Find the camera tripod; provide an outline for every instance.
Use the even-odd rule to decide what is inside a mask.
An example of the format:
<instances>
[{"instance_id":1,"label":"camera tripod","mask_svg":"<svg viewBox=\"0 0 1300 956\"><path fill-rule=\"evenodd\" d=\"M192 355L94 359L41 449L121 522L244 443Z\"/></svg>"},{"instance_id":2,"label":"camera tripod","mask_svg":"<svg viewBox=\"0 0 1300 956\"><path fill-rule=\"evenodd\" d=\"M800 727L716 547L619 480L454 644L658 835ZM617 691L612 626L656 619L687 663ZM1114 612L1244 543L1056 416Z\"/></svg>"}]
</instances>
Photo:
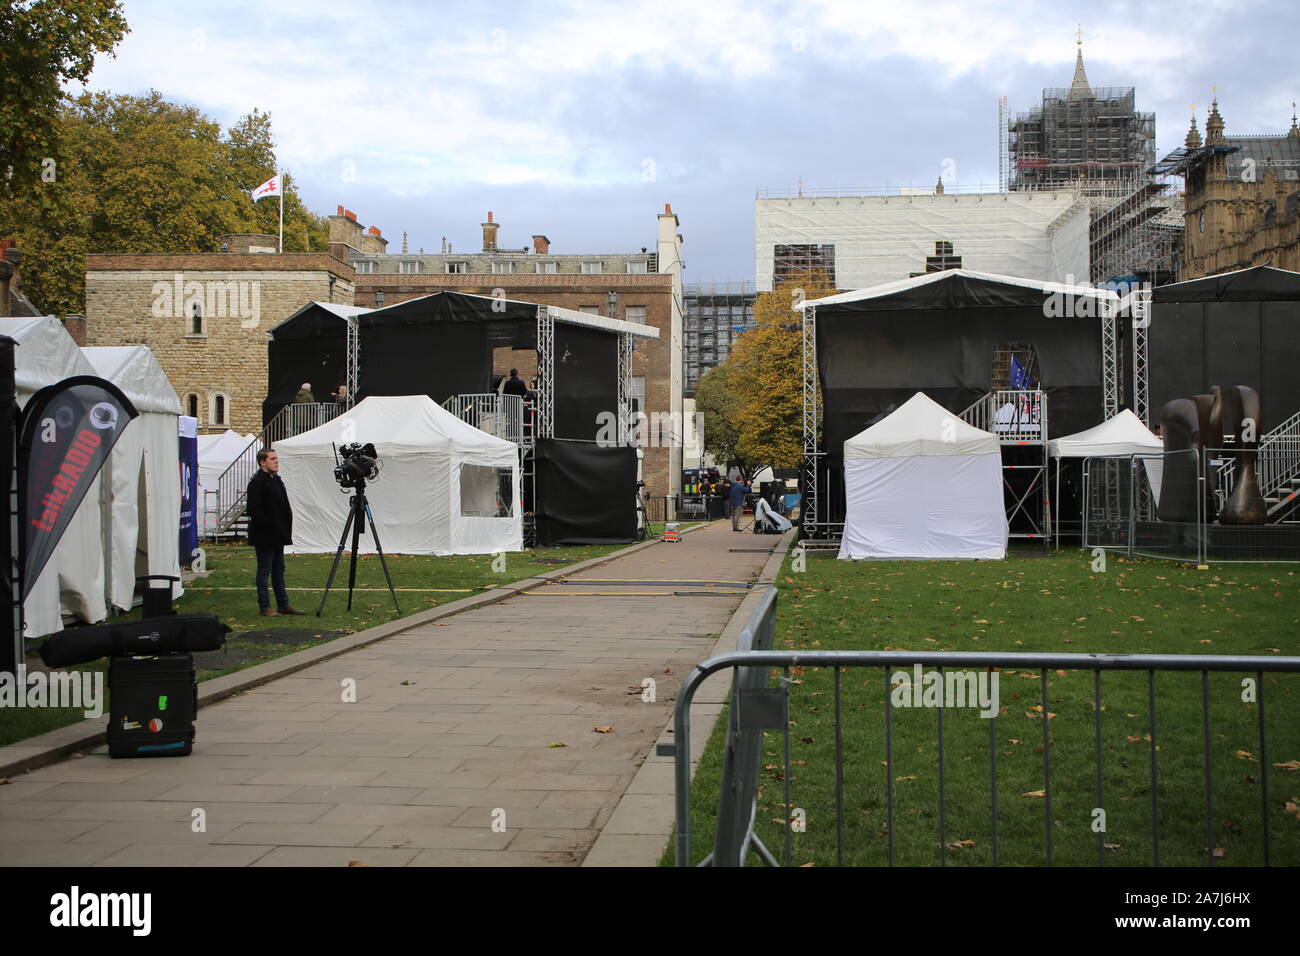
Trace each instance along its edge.
<instances>
[{"instance_id":1,"label":"camera tripod","mask_svg":"<svg viewBox=\"0 0 1300 956\"><path fill-rule=\"evenodd\" d=\"M348 585L348 610L352 609L353 592L355 584L359 538L363 531L363 522L368 519L386 581L396 609L401 611L382 548L372 512L365 494L365 481L358 478L356 485L356 494L352 495L349 502L349 511L317 614L318 618L322 613L351 530L351 548Z\"/></svg>"}]
</instances>

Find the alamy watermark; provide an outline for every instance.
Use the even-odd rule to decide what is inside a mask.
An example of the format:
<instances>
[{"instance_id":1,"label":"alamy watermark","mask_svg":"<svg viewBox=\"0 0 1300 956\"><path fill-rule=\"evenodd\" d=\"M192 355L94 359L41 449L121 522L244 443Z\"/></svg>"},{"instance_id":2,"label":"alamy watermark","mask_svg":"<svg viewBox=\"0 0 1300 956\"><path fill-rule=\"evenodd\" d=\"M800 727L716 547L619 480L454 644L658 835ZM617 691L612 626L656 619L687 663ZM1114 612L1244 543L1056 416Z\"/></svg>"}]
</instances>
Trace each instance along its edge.
<instances>
[{"instance_id":1,"label":"alamy watermark","mask_svg":"<svg viewBox=\"0 0 1300 956\"><path fill-rule=\"evenodd\" d=\"M81 708L85 718L95 718L104 714L104 671L38 671L28 674L25 666L19 665L16 673L0 672L0 708Z\"/></svg>"},{"instance_id":2,"label":"alamy watermark","mask_svg":"<svg viewBox=\"0 0 1300 956\"><path fill-rule=\"evenodd\" d=\"M156 318L184 318L196 323L196 331L207 331L202 323L211 318L240 318L241 328L256 328L261 320L260 301L261 293L260 280L186 280L182 274L176 273L172 282L158 281L153 283L151 291L154 297L150 313Z\"/></svg>"},{"instance_id":3,"label":"alamy watermark","mask_svg":"<svg viewBox=\"0 0 1300 956\"><path fill-rule=\"evenodd\" d=\"M688 454L698 454L701 450L704 431L704 413L698 412L693 415L693 429L689 435L684 428L684 415L679 412L639 412L629 416L622 416L612 411L603 411L596 415L597 434L596 442L599 447L683 448Z\"/></svg>"},{"instance_id":4,"label":"alamy watermark","mask_svg":"<svg viewBox=\"0 0 1300 956\"><path fill-rule=\"evenodd\" d=\"M946 670L942 673L936 670L924 671L921 664L916 663L911 674L904 671L895 672L892 676L891 704L895 707L933 708L980 707L979 717L990 718L999 714L999 671Z\"/></svg>"}]
</instances>

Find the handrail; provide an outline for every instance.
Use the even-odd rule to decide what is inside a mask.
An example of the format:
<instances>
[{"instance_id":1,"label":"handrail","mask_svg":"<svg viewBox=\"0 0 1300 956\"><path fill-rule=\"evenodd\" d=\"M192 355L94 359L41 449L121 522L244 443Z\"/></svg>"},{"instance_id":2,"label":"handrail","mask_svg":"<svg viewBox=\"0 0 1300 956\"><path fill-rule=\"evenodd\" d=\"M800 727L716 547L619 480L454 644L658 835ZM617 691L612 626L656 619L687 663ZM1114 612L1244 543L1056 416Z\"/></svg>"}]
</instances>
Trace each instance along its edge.
<instances>
[{"instance_id":1,"label":"handrail","mask_svg":"<svg viewBox=\"0 0 1300 956\"><path fill-rule=\"evenodd\" d=\"M1287 483L1300 477L1300 411L1261 437L1257 448L1256 473L1262 497L1267 499ZM1235 458L1219 470L1216 483L1216 493L1222 501L1226 501L1232 490L1235 479Z\"/></svg>"},{"instance_id":2,"label":"handrail","mask_svg":"<svg viewBox=\"0 0 1300 956\"><path fill-rule=\"evenodd\" d=\"M258 468L256 456L260 449L273 446L277 442L320 426L335 418L345 410L345 405L337 403L293 403L282 408L235 460L223 471L218 482L217 526L209 533L221 533L229 530L243 515L248 484Z\"/></svg>"},{"instance_id":3,"label":"handrail","mask_svg":"<svg viewBox=\"0 0 1300 956\"><path fill-rule=\"evenodd\" d=\"M1000 389L989 392L958 414L959 418L979 429L995 433L1003 443L1043 442L1047 441L1047 399L1044 391L1035 389Z\"/></svg>"},{"instance_id":4,"label":"handrail","mask_svg":"<svg viewBox=\"0 0 1300 956\"><path fill-rule=\"evenodd\" d=\"M533 436L529 421L526 417L525 401L521 396L510 394L486 393L467 393L452 396L443 402L443 407L464 422L487 433L520 445L531 444ZM528 402L528 411L533 407Z\"/></svg>"}]
</instances>

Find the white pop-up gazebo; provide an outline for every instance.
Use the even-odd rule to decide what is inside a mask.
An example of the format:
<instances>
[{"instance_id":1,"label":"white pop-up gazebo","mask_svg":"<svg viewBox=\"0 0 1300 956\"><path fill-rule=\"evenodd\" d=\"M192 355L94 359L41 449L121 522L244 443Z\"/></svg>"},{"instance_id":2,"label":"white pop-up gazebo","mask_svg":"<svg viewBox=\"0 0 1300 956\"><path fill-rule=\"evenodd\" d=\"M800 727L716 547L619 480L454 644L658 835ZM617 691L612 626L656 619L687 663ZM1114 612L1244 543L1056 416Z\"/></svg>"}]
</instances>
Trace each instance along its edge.
<instances>
[{"instance_id":1,"label":"white pop-up gazebo","mask_svg":"<svg viewBox=\"0 0 1300 956\"><path fill-rule=\"evenodd\" d=\"M26 637L37 637L62 629L64 613L82 622L95 623L106 618L100 491L103 476L101 472L89 489L41 574L31 586L24 607ZM76 375L98 375L59 320L53 316L0 318L0 334L15 339L15 386L18 406L25 408L34 394L42 388Z\"/></svg>"},{"instance_id":2,"label":"white pop-up gazebo","mask_svg":"<svg viewBox=\"0 0 1300 956\"><path fill-rule=\"evenodd\" d=\"M920 392L885 418L844 443L846 513L840 559L1002 559L1007 555L1008 527L1004 506L1001 451L997 436L973 427Z\"/></svg>"},{"instance_id":3,"label":"white pop-up gazebo","mask_svg":"<svg viewBox=\"0 0 1300 956\"><path fill-rule=\"evenodd\" d=\"M202 435L198 436L198 493L199 533L203 535L215 530L219 516L215 498L209 498L209 492L218 492L220 478L235 460L256 440L254 435L242 435L230 429L218 434ZM208 506L210 501L214 506L210 511Z\"/></svg>"},{"instance_id":4,"label":"white pop-up gazebo","mask_svg":"<svg viewBox=\"0 0 1300 956\"><path fill-rule=\"evenodd\" d=\"M275 444L293 512L293 545L285 550L294 553L326 553L336 551L348 514L350 492L341 488L334 476L336 447L355 442L375 445L382 471L367 487L367 495L385 553L420 554L481 554L522 550L522 511L518 445L484 433L423 396L372 396L324 425ZM360 541L360 551L376 552L368 524Z\"/></svg>"},{"instance_id":5,"label":"white pop-up gazebo","mask_svg":"<svg viewBox=\"0 0 1300 956\"><path fill-rule=\"evenodd\" d=\"M1158 498L1163 467L1163 441L1149 430L1131 410L1125 408L1113 417L1087 430L1049 441L1048 448L1050 456L1056 459L1056 495L1053 500L1060 502L1061 459L1068 458L1151 456L1162 456L1144 458L1144 463L1154 495Z\"/></svg>"},{"instance_id":6,"label":"white pop-up gazebo","mask_svg":"<svg viewBox=\"0 0 1300 956\"><path fill-rule=\"evenodd\" d=\"M180 491L178 421L182 405L163 370L147 345L115 347L85 347L81 350L98 375L118 386L131 401L139 414L124 430L104 467L108 480L101 492L109 512L105 542L106 596L111 605L128 611L132 607L137 577L148 574L180 577L179 552ZM173 598L182 594L180 583L173 583Z\"/></svg>"}]
</instances>

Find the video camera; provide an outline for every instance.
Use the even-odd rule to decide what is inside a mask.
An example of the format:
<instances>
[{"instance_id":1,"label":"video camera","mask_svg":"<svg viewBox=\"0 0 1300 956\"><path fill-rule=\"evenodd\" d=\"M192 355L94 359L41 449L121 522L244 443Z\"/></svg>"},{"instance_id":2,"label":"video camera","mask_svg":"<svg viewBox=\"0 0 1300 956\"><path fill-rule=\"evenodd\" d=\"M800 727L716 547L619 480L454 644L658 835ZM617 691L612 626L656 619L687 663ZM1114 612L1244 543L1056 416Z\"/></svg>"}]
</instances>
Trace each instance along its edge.
<instances>
[{"instance_id":1,"label":"video camera","mask_svg":"<svg viewBox=\"0 0 1300 956\"><path fill-rule=\"evenodd\" d=\"M373 444L354 443L339 447L336 451L336 461L341 458L334 470L334 477L341 487L345 489L362 487L365 482L376 478L380 469L377 452Z\"/></svg>"}]
</instances>

